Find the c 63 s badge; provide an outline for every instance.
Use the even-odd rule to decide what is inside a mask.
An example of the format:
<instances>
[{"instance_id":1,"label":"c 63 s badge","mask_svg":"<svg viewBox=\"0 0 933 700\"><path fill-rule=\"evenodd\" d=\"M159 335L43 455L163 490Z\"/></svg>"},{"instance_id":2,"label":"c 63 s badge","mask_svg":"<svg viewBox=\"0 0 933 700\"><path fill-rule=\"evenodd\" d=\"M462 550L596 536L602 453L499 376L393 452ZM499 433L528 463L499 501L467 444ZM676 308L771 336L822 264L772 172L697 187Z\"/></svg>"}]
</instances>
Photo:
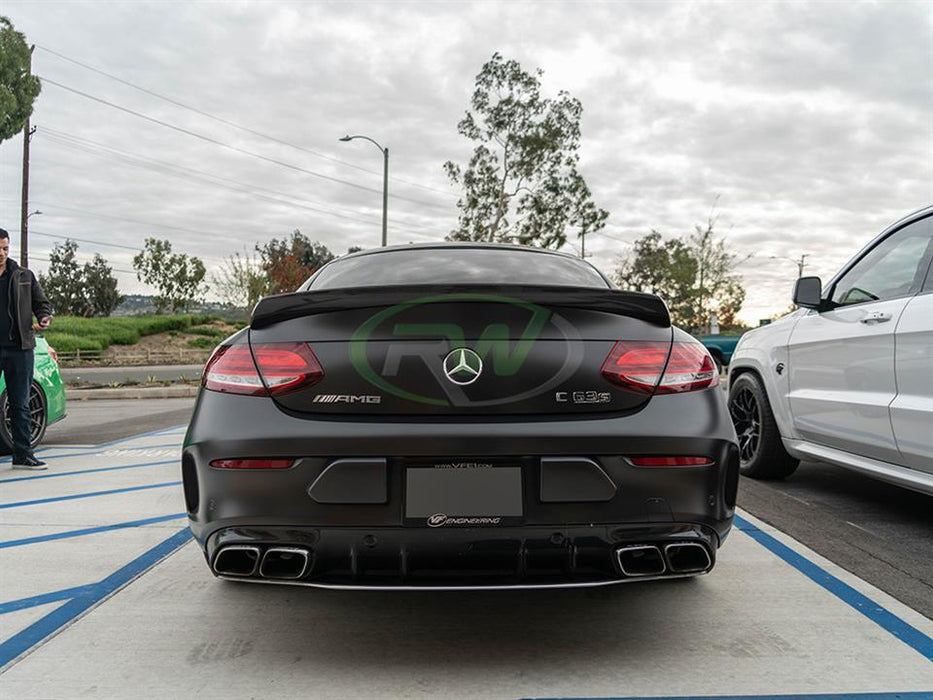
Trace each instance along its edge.
<instances>
[{"instance_id":1,"label":"c 63 s badge","mask_svg":"<svg viewBox=\"0 0 933 700\"><path fill-rule=\"evenodd\" d=\"M609 392L586 391L559 391L555 393L555 399L557 403L590 404L602 404L611 402L611 396Z\"/></svg>"}]
</instances>

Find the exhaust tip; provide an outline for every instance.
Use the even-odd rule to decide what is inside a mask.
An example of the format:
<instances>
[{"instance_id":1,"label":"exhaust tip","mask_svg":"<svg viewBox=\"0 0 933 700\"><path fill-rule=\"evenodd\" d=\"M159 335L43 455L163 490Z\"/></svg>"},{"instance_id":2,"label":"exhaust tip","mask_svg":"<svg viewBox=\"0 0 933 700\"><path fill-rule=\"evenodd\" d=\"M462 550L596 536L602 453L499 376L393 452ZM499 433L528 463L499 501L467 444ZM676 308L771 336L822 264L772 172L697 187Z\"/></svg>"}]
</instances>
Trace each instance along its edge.
<instances>
[{"instance_id":1,"label":"exhaust tip","mask_svg":"<svg viewBox=\"0 0 933 700\"><path fill-rule=\"evenodd\" d=\"M268 549L262 559L259 572L263 578L274 579L286 579L290 580L303 578L308 568L310 559L307 549L280 547Z\"/></svg>"},{"instance_id":2,"label":"exhaust tip","mask_svg":"<svg viewBox=\"0 0 933 700\"><path fill-rule=\"evenodd\" d=\"M665 553L671 573L698 573L708 571L712 566L712 560L706 547L702 544L695 542L670 544L665 546Z\"/></svg>"},{"instance_id":3,"label":"exhaust tip","mask_svg":"<svg viewBox=\"0 0 933 700\"><path fill-rule=\"evenodd\" d=\"M239 545L230 545L220 550L215 556L212 568L217 575L247 577L255 574L259 564L260 556L260 550L257 546Z\"/></svg>"},{"instance_id":4,"label":"exhaust tip","mask_svg":"<svg viewBox=\"0 0 933 700\"><path fill-rule=\"evenodd\" d=\"M665 562L660 550L656 545L636 545L619 548L615 553L620 567L624 575L633 577L659 575L665 572Z\"/></svg>"}]
</instances>

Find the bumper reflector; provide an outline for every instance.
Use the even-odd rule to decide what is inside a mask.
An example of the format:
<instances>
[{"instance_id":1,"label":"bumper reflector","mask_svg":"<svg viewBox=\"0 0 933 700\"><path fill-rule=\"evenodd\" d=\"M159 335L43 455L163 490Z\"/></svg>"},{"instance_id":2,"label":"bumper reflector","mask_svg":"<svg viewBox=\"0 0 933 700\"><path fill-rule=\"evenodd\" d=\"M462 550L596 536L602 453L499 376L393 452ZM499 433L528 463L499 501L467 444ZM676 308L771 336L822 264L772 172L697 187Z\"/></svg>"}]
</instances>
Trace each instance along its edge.
<instances>
[{"instance_id":1,"label":"bumper reflector","mask_svg":"<svg viewBox=\"0 0 933 700\"><path fill-rule=\"evenodd\" d=\"M210 467L225 469L286 469L294 466L294 460L290 459L218 459L210 462Z\"/></svg>"},{"instance_id":2,"label":"bumper reflector","mask_svg":"<svg viewBox=\"0 0 933 700\"><path fill-rule=\"evenodd\" d=\"M653 456L647 457L627 457L628 461L635 466L651 467L656 466L666 467L669 466L709 466L715 463L713 460L707 457L669 456L661 457Z\"/></svg>"}]
</instances>

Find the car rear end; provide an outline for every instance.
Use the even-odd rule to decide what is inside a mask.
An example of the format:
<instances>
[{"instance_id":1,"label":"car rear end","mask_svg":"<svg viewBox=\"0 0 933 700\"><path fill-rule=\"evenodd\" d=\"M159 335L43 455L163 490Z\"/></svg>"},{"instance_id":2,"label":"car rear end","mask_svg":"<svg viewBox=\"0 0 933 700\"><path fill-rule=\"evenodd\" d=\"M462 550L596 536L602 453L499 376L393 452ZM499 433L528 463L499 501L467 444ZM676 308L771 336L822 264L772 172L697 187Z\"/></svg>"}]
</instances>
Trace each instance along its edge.
<instances>
[{"instance_id":1,"label":"car rear end","mask_svg":"<svg viewBox=\"0 0 933 700\"><path fill-rule=\"evenodd\" d=\"M383 250L334 261L296 293L262 300L249 326L219 347L209 361L183 452L185 494L192 529L216 575L245 580L341 587L433 588L594 585L709 572L733 518L737 477L735 437L709 353L688 335L670 325L665 306L656 297L616 291L588 264L558 254L506 247L438 246Z\"/></svg>"}]
</instances>

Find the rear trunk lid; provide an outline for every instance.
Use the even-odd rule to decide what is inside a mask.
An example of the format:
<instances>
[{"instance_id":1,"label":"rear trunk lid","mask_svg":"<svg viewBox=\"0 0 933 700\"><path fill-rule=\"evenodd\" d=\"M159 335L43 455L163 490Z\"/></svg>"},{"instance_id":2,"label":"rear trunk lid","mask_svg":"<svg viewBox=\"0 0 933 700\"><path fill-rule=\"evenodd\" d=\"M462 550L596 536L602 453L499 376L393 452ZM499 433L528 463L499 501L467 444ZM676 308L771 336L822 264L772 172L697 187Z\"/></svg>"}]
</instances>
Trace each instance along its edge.
<instances>
[{"instance_id":1,"label":"rear trunk lid","mask_svg":"<svg viewBox=\"0 0 933 700\"><path fill-rule=\"evenodd\" d=\"M337 414L386 416L429 415L433 417L482 415L519 416L552 414L559 415L638 410L651 396L626 390L607 382L601 374L602 365L618 340L671 343L672 331L666 307L656 296L608 289L537 286L444 286L428 285L294 293L263 299L254 310L248 338L255 357L257 348L274 343L307 343L323 367L323 378L315 384L273 396L282 409L301 414Z\"/></svg>"}]
</instances>

